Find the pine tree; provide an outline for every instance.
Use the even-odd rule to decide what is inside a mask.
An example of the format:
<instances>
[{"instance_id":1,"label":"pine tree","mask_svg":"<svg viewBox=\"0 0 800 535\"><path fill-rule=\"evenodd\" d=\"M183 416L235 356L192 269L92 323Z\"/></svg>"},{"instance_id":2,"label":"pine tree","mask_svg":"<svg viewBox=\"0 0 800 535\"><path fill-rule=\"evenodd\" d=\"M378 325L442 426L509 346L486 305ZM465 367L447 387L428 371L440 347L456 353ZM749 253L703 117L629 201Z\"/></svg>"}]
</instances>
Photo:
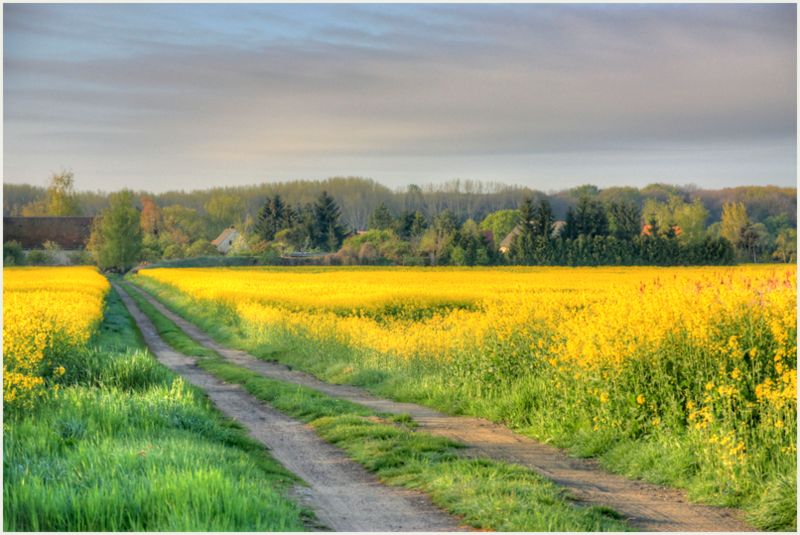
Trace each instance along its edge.
<instances>
[{"instance_id":1,"label":"pine tree","mask_svg":"<svg viewBox=\"0 0 800 535\"><path fill-rule=\"evenodd\" d=\"M534 235L544 238L546 240L550 238L552 226L554 219L551 206L548 200L542 197L534 210L532 224L532 228Z\"/></svg>"},{"instance_id":2,"label":"pine tree","mask_svg":"<svg viewBox=\"0 0 800 535\"><path fill-rule=\"evenodd\" d=\"M419 210L414 213L410 228L410 235L413 237L418 237L422 235L425 231L427 227L427 222L424 216Z\"/></svg>"},{"instance_id":3,"label":"pine tree","mask_svg":"<svg viewBox=\"0 0 800 535\"><path fill-rule=\"evenodd\" d=\"M603 204L586 196L582 196L573 210L571 207L567 214L567 223L565 231L568 238L574 239L581 235L588 237L600 236L604 236L608 234L608 218Z\"/></svg>"},{"instance_id":4,"label":"pine tree","mask_svg":"<svg viewBox=\"0 0 800 535\"><path fill-rule=\"evenodd\" d=\"M314 230L312 238L313 243L318 247L327 247L329 251L337 250L342 241L345 233L339 221L340 217L340 210L334 199L324 190L313 206L314 224Z\"/></svg>"},{"instance_id":5,"label":"pine tree","mask_svg":"<svg viewBox=\"0 0 800 535\"><path fill-rule=\"evenodd\" d=\"M391 228L393 222L393 218L391 212L384 202L381 202L369 217L368 228L371 229L385 230Z\"/></svg>"},{"instance_id":6,"label":"pine tree","mask_svg":"<svg viewBox=\"0 0 800 535\"><path fill-rule=\"evenodd\" d=\"M258 214L255 228L255 232L263 239L267 241L272 241L276 233L286 228L291 227L294 222L294 212L291 207L286 205L283 201L280 196L276 194L272 199L268 198Z\"/></svg>"},{"instance_id":7,"label":"pine tree","mask_svg":"<svg viewBox=\"0 0 800 535\"><path fill-rule=\"evenodd\" d=\"M609 217L609 225L610 233L616 238L622 240L631 240L641 232L641 213L636 204L629 202L612 202L609 207L608 213Z\"/></svg>"},{"instance_id":8,"label":"pine tree","mask_svg":"<svg viewBox=\"0 0 800 535\"><path fill-rule=\"evenodd\" d=\"M392 226L398 236L403 239L407 239L411 237L412 233L411 231L414 220L414 214L406 210L404 210L399 217L394 220Z\"/></svg>"},{"instance_id":9,"label":"pine tree","mask_svg":"<svg viewBox=\"0 0 800 535\"><path fill-rule=\"evenodd\" d=\"M510 253L511 258L515 263L526 264L532 264L534 260L535 239L537 231L537 227L543 224L537 218L538 209L534 207L532 198L526 197L519 209L520 216L517 227L519 231L517 235L512 242Z\"/></svg>"}]
</instances>

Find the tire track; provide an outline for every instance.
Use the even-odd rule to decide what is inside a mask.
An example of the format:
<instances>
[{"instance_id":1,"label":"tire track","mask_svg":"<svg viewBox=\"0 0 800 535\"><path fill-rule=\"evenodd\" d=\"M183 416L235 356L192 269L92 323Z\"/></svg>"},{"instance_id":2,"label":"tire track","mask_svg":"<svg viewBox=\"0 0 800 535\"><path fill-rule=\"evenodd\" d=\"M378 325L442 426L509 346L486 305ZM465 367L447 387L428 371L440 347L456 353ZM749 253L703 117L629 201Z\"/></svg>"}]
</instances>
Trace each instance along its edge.
<instances>
[{"instance_id":1,"label":"tire track","mask_svg":"<svg viewBox=\"0 0 800 535\"><path fill-rule=\"evenodd\" d=\"M336 531L456 531L462 529L456 519L433 506L426 495L420 492L383 485L362 467L350 459L340 450L319 438L310 427L266 406L236 385L227 384L197 367L193 359L174 350L161 339L154 325L141 311L125 291L115 284L115 288L135 321L150 350L160 362L192 384L202 389L220 411L244 425L255 439L265 445L276 460L307 483L309 487L297 487L292 494L313 510L322 524Z\"/></svg>"},{"instance_id":2,"label":"tire track","mask_svg":"<svg viewBox=\"0 0 800 535\"><path fill-rule=\"evenodd\" d=\"M423 406L379 398L358 387L326 383L309 374L291 369L282 364L261 360L243 351L222 346L196 326L170 310L146 291L134 286L133 290L138 292L154 306L200 344L215 351L226 360L270 378L297 384L386 413L411 415L419 425L419 430L455 440L467 445L464 454L476 457L485 457L521 465L533 470L565 488L577 499L587 504L608 506L624 516L635 529L646 531L712 531L751 532L756 530L743 520L743 514L740 510L689 503L683 491L634 480L606 472L594 460L569 457L561 450L515 433L504 427L480 418L448 416Z\"/></svg>"}]
</instances>

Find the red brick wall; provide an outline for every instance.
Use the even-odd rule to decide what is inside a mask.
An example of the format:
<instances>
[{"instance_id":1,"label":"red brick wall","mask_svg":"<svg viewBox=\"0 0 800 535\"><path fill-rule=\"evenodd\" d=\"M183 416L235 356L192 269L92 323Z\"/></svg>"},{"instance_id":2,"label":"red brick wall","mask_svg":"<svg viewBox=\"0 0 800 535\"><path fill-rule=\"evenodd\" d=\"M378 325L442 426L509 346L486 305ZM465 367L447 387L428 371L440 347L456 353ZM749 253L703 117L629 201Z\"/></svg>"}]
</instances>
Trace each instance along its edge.
<instances>
[{"instance_id":1,"label":"red brick wall","mask_svg":"<svg viewBox=\"0 0 800 535\"><path fill-rule=\"evenodd\" d=\"M63 249L81 249L85 247L91 232L93 217L3 217L3 243L13 240L20 243L24 249L37 249L42 247L45 241L53 241Z\"/></svg>"}]
</instances>

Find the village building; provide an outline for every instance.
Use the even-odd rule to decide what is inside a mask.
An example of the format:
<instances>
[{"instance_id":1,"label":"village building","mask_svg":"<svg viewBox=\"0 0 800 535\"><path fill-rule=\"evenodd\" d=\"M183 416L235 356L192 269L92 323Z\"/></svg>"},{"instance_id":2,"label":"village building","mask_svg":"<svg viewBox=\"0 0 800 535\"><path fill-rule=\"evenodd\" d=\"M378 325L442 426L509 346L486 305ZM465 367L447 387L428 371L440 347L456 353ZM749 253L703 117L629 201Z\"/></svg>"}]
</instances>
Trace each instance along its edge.
<instances>
[{"instance_id":1,"label":"village building","mask_svg":"<svg viewBox=\"0 0 800 535\"><path fill-rule=\"evenodd\" d=\"M239 236L239 232L232 226L223 230L218 237L210 243L215 246L220 253L224 254L228 253L235 239Z\"/></svg>"},{"instance_id":2,"label":"village building","mask_svg":"<svg viewBox=\"0 0 800 535\"><path fill-rule=\"evenodd\" d=\"M41 217L3 217L3 243L14 241L20 244L24 251L40 251L48 248L52 248L49 253L56 264L70 264L69 255L80 251L84 251L88 243L92 228L94 217L76 216L45 216Z\"/></svg>"},{"instance_id":3,"label":"village building","mask_svg":"<svg viewBox=\"0 0 800 535\"><path fill-rule=\"evenodd\" d=\"M518 225L512 229L512 230L501 242L499 246L499 252L506 254L510 251L511 246L514 240L521 232L521 227L522 226Z\"/></svg>"},{"instance_id":4,"label":"village building","mask_svg":"<svg viewBox=\"0 0 800 535\"><path fill-rule=\"evenodd\" d=\"M3 242L14 241L20 243L23 249L28 250L43 249L46 242L54 243L64 250L81 250L85 248L90 237L94 217L70 216L62 217L3 217Z\"/></svg>"},{"instance_id":5,"label":"village building","mask_svg":"<svg viewBox=\"0 0 800 535\"><path fill-rule=\"evenodd\" d=\"M506 254L510 251L511 246L514 240L521 232L521 226L518 224L501 242L498 249L501 253ZM566 224L566 222L562 220L557 220L552 223L551 228L551 238L555 239L559 237L563 231Z\"/></svg>"}]
</instances>

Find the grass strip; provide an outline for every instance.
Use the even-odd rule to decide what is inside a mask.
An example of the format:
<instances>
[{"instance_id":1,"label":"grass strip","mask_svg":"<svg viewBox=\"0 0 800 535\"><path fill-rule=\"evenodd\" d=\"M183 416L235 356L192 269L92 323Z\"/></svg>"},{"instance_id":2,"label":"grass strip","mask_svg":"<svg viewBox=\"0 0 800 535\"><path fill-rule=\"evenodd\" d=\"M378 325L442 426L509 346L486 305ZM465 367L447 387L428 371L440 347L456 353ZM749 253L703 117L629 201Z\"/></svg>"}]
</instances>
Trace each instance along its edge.
<instances>
[{"instance_id":1,"label":"grass strip","mask_svg":"<svg viewBox=\"0 0 800 535\"><path fill-rule=\"evenodd\" d=\"M221 416L201 392L159 364L143 347L141 337L119 297L112 290L108 295L104 320L95 339L87 350L71 356L59 393L26 415L4 421L3 452L3 529L9 531L302 531L310 514L286 498L285 491L298 480L267 454L264 448L232 421Z\"/></svg>"},{"instance_id":2,"label":"grass strip","mask_svg":"<svg viewBox=\"0 0 800 535\"><path fill-rule=\"evenodd\" d=\"M310 424L322 438L340 447L351 457L388 484L422 490L430 495L434 503L451 513L462 517L464 522L472 527L502 531L623 531L627 526L612 510L596 506L586 507L571 503L564 490L526 468L486 459L466 459L456 454L459 445L450 440L414 431L408 416L389 417L389 423L381 423L382 415L362 406L328 396L312 389L266 378L248 369L226 362L215 353L196 349L191 338L134 291L129 294L160 332L171 334L165 341L177 350L185 348L198 358L198 366L227 382L240 384L255 397L293 417Z\"/></svg>"}]
</instances>

